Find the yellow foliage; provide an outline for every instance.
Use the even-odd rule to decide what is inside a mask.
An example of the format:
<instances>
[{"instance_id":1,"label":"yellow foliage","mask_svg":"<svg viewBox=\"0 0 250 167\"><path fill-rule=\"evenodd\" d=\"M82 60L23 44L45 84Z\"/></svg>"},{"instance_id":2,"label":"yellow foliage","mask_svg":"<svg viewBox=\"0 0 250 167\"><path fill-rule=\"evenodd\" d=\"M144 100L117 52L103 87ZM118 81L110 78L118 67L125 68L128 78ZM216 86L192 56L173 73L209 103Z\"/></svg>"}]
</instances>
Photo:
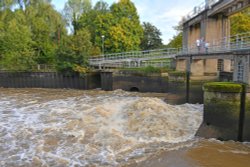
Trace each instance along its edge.
<instances>
[{"instance_id":1,"label":"yellow foliage","mask_svg":"<svg viewBox=\"0 0 250 167\"><path fill-rule=\"evenodd\" d=\"M73 70L76 72L83 73L87 73L88 72L88 68L77 65L74 65Z\"/></svg>"}]
</instances>

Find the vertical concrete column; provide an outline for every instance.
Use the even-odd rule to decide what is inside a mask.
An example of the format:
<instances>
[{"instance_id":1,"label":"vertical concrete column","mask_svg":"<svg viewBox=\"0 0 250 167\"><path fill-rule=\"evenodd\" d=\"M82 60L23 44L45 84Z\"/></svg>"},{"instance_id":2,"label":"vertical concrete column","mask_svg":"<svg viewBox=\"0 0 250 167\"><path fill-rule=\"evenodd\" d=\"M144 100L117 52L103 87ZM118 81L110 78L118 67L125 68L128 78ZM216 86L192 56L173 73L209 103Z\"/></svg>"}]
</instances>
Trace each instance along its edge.
<instances>
[{"instance_id":1,"label":"vertical concrete column","mask_svg":"<svg viewBox=\"0 0 250 167\"><path fill-rule=\"evenodd\" d=\"M232 62L231 64L231 60L225 59L224 62L224 68L223 68L225 72L231 72L231 68L232 70L231 66Z\"/></svg>"},{"instance_id":2,"label":"vertical concrete column","mask_svg":"<svg viewBox=\"0 0 250 167\"><path fill-rule=\"evenodd\" d=\"M187 65L186 64L186 60L184 59L177 59L176 62L176 71L186 71Z\"/></svg>"},{"instance_id":3,"label":"vertical concrete column","mask_svg":"<svg viewBox=\"0 0 250 167\"><path fill-rule=\"evenodd\" d=\"M204 60L202 59L195 59L192 61L191 68L191 72L192 76L203 76L204 74L204 62L203 64Z\"/></svg>"},{"instance_id":4,"label":"vertical concrete column","mask_svg":"<svg viewBox=\"0 0 250 167\"><path fill-rule=\"evenodd\" d=\"M229 37L230 35L230 22L228 17L224 15L221 16L222 26L222 37ZM228 42L227 40L226 42Z\"/></svg>"},{"instance_id":5,"label":"vertical concrete column","mask_svg":"<svg viewBox=\"0 0 250 167\"><path fill-rule=\"evenodd\" d=\"M183 32L182 43L182 47L183 49L187 49L189 45L188 42L189 37L188 39L188 37L190 29L189 28L188 23L184 23L183 26Z\"/></svg>"},{"instance_id":6,"label":"vertical concrete column","mask_svg":"<svg viewBox=\"0 0 250 167\"><path fill-rule=\"evenodd\" d=\"M217 74L218 70L217 72L217 64L218 66L217 61L219 60L215 59L207 59L204 61L204 65L205 69L204 67L204 73L210 74L214 73L212 74Z\"/></svg>"},{"instance_id":7,"label":"vertical concrete column","mask_svg":"<svg viewBox=\"0 0 250 167\"><path fill-rule=\"evenodd\" d=\"M207 17L204 21L206 22L204 23L206 27L205 36L206 42L209 42L211 47L213 45L218 45L218 43L216 43L220 40L225 39L224 43L225 42L229 42L225 40L228 38L224 38L230 36L230 22L227 16L225 16L221 14L219 14L219 15L211 17Z\"/></svg>"},{"instance_id":8,"label":"vertical concrete column","mask_svg":"<svg viewBox=\"0 0 250 167\"><path fill-rule=\"evenodd\" d=\"M207 31L206 32L207 28L207 11L203 13L201 17L202 17L200 25L200 37L204 38L205 42L206 41Z\"/></svg>"},{"instance_id":9,"label":"vertical concrete column","mask_svg":"<svg viewBox=\"0 0 250 167\"><path fill-rule=\"evenodd\" d=\"M191 48L196 47L196 40L201 38L201 25L202 24L198 23L196 24L195 24L189 27L188 40L188 47Z\"/></svg>"},{"instance_id":10,"label":"vertical concrete column","mask_svg":"<svg viewBox=\"0 0 250 167\"><path fill-rule=\"evenodd\" d=\"M239 124L240 120L241 98L242 86L241 84L229 83L224 83L217 82L213 83L207 83L203 86L204 92L204 120L203 124L199 130L197 135L209 138L215 138L223 140L237 140L240 130Z\"/></svg>"}]
</instances>

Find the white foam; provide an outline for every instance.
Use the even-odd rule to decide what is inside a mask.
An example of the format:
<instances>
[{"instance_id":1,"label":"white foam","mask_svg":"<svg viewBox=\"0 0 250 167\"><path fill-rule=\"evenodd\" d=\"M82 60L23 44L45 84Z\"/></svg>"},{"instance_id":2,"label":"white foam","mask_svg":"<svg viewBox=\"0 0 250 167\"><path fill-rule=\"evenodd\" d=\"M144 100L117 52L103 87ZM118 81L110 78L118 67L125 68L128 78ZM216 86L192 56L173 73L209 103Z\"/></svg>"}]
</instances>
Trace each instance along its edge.
<instances>
[{"instance_id":1,"label":"white foam","mask_svg":"<svg viewBox=\"0 0 250 167\"><path fill-rule=\"evenodd\" d=\"M0 149L0 161L2 166L8 166L8 162L13 161L13 154L22 160L16 162L17 166L35 162L48 165L59 164L70 166L78 165L83 166L89 164L115 166L121 161L125 161L131 158L145 154L143 150L147 149L152 150L157 149L157 145L171 149L171 144L176 143L185 142L194 138L196 132L202 121L202 105L192 105L188 104L176 106L167 104L157 98L133 97L129 93L119 90L110 93L98 95L98 94L73 97L65 97L59 94L57 99L48 100L42 89L37 92L36 98L27 92L23 94L19 93L10 94L0 97L0 114L4 113L4 117L0 117L0 130L5 135L0 135L0 143L3 150ZM173 145L173 148L178 148L178 146ZM183 144L179 145L183 148ZM164 146L161 145L164 141Z\"/></svg>"}]
</instances>

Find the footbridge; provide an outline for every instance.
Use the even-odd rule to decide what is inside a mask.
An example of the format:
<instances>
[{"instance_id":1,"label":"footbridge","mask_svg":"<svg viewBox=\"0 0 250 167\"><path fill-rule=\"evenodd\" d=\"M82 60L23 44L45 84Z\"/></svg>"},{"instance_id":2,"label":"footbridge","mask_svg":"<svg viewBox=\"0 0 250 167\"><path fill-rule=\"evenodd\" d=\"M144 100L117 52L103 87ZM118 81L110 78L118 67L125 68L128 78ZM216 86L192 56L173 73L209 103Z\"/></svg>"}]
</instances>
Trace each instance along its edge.
<instances>
[{"instance_id":1,"label":"footbridge","mask_svg":"<svg viewBox=\"0 0 250 167\"><path fill-rule=\"evenodd\" d=\"M167 48L165 49L151 50L139 51L125 52L121 53L107 54L94 57L90 58L89 62L91 66L98 67L99 69L106 68L129 68L142 67L150 65L157 66L163 66L164 64L162 60L165 59L170 59L175 58L175 57L180 50L181 49L175 48Z\"/></svg>"},{"instance_id":2,"label":"footbridge","mask_svg":"<svg viewBox=\"0 0 250 167\"><path fill-rule=\"evenodd\" d=\"M230 28L229 17L234 14L250 6L250 0L205 0L205 2L195 7L183 20L183 39L182 48L169 48L154 50L137 51L109 54L101 55L89 58L89 63L92 67L100 69L111 68L130 68L150 66L162 67L163 66L169 65L169 60L173 61L177 71L190 71L193 77L198 76L217 76L220 71L233 73L233 80L248 83L250 84L250 32L243 33L235 35L230 35ZM201 41L198 47L197 45L197 40Z\"/></svg>"},{"instance_id":3,"label":"footbridge","mask_svg":"<svg viewBox=\"0 0 250 167\"><path fill-rule=\"evenodd\" d=\"M90 58L89 62L91 66L101 68L99 69L106 68L116 68L118 67L127 68L144 67L149 65L158 67L164 65L164 63L158 63L160 62L164 62L165 59L180 59L187 58L191 56L194 56L198 58L204 59L213 58L222 59L224 58L229 59L233 59L233 55L237 52L242 52L247 53L250 49L250 32L239 34L233 36L225 37L221 39L203 42L200 47L193 45L187 48L169 48L154 50L137 51L118 53L101 55Z\"/></svg>"}]
</instances>

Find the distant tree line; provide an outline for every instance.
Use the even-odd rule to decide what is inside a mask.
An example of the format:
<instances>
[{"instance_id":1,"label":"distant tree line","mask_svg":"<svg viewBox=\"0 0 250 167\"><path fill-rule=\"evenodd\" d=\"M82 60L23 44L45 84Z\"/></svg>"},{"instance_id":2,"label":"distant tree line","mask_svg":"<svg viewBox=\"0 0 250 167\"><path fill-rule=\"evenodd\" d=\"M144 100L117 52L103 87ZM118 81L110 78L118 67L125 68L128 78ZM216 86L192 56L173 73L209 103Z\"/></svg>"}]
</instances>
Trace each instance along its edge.
<instances>
[{"instance_id":1,"label":"distant tree line","mask_svg":"<svg viewBox=\"0 0 250 167\"><path fill-rule=\"evenodd\" d=\"M68 0L61 14L53 6L50 0L1 0L0 5L0 69L14 71L27 71L31 70L39 64L44 64L54 66L58 71L67 72L84 72L88 66L88 57L98 55L105 53L123 52L135 50L144 50L160 48L162 45L161 32L155 26L150 23L146 23L140 24L140 22L136 7L130 0L122 0L109 6L105 1L99 1L93 6L90 0Z\"/></svg>"}]
</instances>

